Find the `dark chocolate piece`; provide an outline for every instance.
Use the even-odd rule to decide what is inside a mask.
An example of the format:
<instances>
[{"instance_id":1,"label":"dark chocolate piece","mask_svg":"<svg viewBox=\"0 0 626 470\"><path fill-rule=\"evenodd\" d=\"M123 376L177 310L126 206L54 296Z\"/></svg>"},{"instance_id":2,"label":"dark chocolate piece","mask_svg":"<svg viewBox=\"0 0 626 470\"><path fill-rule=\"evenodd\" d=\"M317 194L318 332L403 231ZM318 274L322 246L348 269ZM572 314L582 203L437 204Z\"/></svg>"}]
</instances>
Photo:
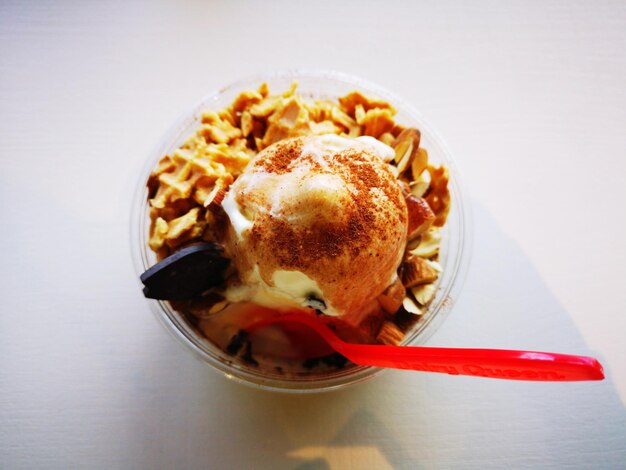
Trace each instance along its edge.
<instances>
[{"instance_id":1,"label":"dark chocolate piece","mask_svg":"<svg viewBox=\"0 0 626 470\"><path fill-rule=\"evenodd\" d=\"M244 330L240 330L237 334L232 337L227 347L226 346L226 351L228 354L233 356L237 354L248 340L248 333Z\"/></svg>"},{"instance_id":2,"label":"dark chocolate piece","mask_svg":"<svg viewBox=\"0 0 626 470\"><path fill-rule=\"evenodd\" d=\"M307 369L311 369L319 365L319 358L307 358L307 359L303 361L302 366Z\"/></svg>"},{"instance_id":3,"label":"dark chocolate piece","mask_svg":"<svg viewBox=\"0 0 626 470\"><path fill-rule=\"evenodd\" d=\"M327 365L339 369L344 368L348 362L348 359L344 356L337 352L336 352L329 355L322 357L321 361Z\"/></svg>"},{"instance_id":4,"label":"dark chocolate piece","mask_svg":"<svg viewBox=\"0 0 626 470\"><path fill-rule=\"evenodd\" d=\"M316 367L321 363L325 364L332 368L340 369L345 367L348 363L348 359L344 356L339 353L335 352L325 356L309 358L303 361L302 366L307 369L312 369Z\"/></svg>"},{"instance_id":5,"label":"dark chocolate piece","mask_svg":"<svg viewBox=\"0 0 626 470\"><path fill-rule=\"evenodd\" d=\"M253 356L252 351L252 344L250 340L249 340L245 342L244 350L241 356L241 359L247 363L252 365L254 366L258 366L259 364Z\"/></svg>"},{"instance_id":6,"label":"dark chocolate piece","mask_svg":"<svg viewBox=\"0 0 626 470\"><path fill-rule=\"evenodd\" d=\"M224 273L230 262L224 255L221 247L213 243L204 243L190 246L182 249L161 261L144 272L139 278L145 286L143 290L145 297L154 299L167 300L187 300L196 297L208 289L218 286L224 282Z\"/></svg>"},{"instance_id":7,"label":"dark chocolate piece","mask_svg":"<svg viewBox=\"0 0 626 470\"><path fill-rule=\"evenodd\" d=\"M320 314L326 310L327 306L324 300L319 298L314 294L312 293L307 296L306 301L306 306L310 307Z\"/></svg>"}]
</instances>

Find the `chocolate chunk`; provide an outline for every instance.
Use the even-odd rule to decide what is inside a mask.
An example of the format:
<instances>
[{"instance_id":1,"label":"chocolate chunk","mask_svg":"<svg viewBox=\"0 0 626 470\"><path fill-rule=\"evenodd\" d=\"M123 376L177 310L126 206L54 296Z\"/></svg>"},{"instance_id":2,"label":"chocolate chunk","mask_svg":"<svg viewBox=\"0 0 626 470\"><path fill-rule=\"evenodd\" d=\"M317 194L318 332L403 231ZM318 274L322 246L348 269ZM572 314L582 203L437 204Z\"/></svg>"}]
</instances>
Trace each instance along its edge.
<instances>
[{"instance_id":1,"label":"chocolate chunk","mask_svg":"<svg viewBox=\"0 0 626 470\"><path fill-rule=\"evenodd\" d=\"M315 310L319 314L323 313L326 310L327 306L324 300L319 298L315 294L311 293L306 298L306 306L311 308Z\"/></svg>"},{"instance_id":2,"label":"chocolate chunk","mask_svg":"<svg viewBox=\"0 0 626 470\"><path fill-rule=\"evenodd\" d=\"M226 352L230 355L236 355L241 349L247 341L248 337L248 333L244 330L240 330L235 336L233 336L226 348Z\"/></svg>"},{"instance_id":3,"label":"chocolate chunk","mask_svg":"<svg viewBox=\"0 0 626 470\"><path fill-rule=\"evenodd\" d=\"M164 300L187 300L196 297L206 290L224 283L224 273L230 261L224 257L222 248L218 245L213 243L204 243L190 246L180 250L145 271L139 278L145 286L143 290L145 297Z\"/></svg>"},{"instance_id":4,"label":"chocolate chunk","mask_svg":"<svg viewBox=\"0 0 626 470\"><path fill-rule=\"evenodd\" d=\"M249 364L254 366L258 366L259 364L257 360L253 357L252 350L252 345L250 340L249 340L245 342L245 347L242 355L241 356L242 360L243 360Z\"/></svg>"},{"instance_id":5,"label":"chocolate chunk","mask_svg":"<svg viewBox=\"0 0 626 470\"><path fill-rule=\"evenodd\" d=\"M334 353L320 357L309 358L302 362L302 367L308 369L312 369L318 366L322 363L332 368L340 369L345 367L348 363L348 359L344 356L336 352Z\"/></svg>"},{"instance_id":6,"label":"chocolate chunk","mask_svg":"<svg viewBox=\"0 0 626 470\"><path fill-rule=\"evenodd\" d=\"M258 361L253 357L252 350L252 345L249 336L248 332L244 330L240 330L236 335L232 337L227 347L226 348L226 352L230 355L235 356L243 349L241 356L240 356L242 360L251 365L258 366Z\"/></svg>"},{"instance_id":7,"label":"chocolate chunk","mask_svg":"<svg viewBox=\"0 0 626 470\"><path fill-rule=\"evenodd\" d=\"M309 358L305 360L304 360L302 364L302 367L306 369L311 369L319 365L319 358Z\"/></svg>"},{"instance_id":8,"label":"chocolate chunk","mask_svg":"<svg viewBox=\"0 0 626 470\"><path fill-rule=\"evenodd\" d=\"M349 360L344 356L337 352L328 355L321 358L322 362L331 367L339 369L345 367Z\"/></svg>"}]
</instances>

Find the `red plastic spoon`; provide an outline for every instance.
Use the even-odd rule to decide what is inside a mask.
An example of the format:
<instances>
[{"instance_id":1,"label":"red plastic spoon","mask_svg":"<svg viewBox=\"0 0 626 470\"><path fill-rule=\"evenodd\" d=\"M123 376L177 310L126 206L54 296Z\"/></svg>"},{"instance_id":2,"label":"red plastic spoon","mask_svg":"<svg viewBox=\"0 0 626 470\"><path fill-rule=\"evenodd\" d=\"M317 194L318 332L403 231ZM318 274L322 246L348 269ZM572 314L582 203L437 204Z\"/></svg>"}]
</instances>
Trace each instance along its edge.
<instances>
[{"instance_id":1,"label":"red plastic spoon","mask_svg":"<svg viewBox=\"0 0 626 470\"><path fill-rule=\"evenodd\" d=\"M259 321L247 328L250 333L272 325L295 323L311 328L334 350L358 365L412 370L502 379L534 381L580 381L604 379L603 367L595 358L590 357L531 351L426 347L396 346L354 344L343 341L322 321L316 317L304 314L283 314Z\"/></svg>"}]
</instances>

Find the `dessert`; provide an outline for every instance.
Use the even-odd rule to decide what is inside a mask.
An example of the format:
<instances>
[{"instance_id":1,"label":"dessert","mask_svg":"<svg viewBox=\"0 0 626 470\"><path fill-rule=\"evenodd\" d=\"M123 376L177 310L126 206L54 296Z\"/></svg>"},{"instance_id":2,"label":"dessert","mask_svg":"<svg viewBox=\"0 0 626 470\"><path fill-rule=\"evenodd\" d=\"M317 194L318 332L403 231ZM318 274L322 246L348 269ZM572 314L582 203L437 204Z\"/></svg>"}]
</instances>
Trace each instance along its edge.
<instances>
[{"instance_id":1,"label":"dessert","mask_svg":"<svg viewBox=\"0 0 626 470\"><path fill-rule=\"evenodd\" d=\"M351 139L331 134L293 138L281 141L261 151L249 164L245 171L232 185L222 205L230 221L230 230L226 239L227 253L239 273L240 283L225 292L230 301L249 301L269 307L312 307L325 315L340 316L355 324L369 311L376 307L376 297L396 280L406 241L408 216L404 197L394 175L388 170L386 162L394 158L394 153L390 147L362 137Z\"/></svg>"},{"instance_id":2,"label":"dessert","mask_svg":"<svg viewBox=\"0 0 626 470\"><path fill-rule=\"evenodd\" d=\"M399 344L416 323L434 296L441 268L437 261L442 232L450 206L447 167L434 167L420 143L420 131L394 122L395 111L389 103L353 92L335 100L309 100L297 94L297 83L282 94L272 95L265 83L257 90L242 92L227 109L204 112L198 129L173 153L162 158L148 180L151 227L149 245L160 261L200 243L215 245L229 263L220 281L188 298L169 297L170 302L200 334L228 354L251 367L271 369L277 373L300 374L350 365L304 331L271 330L249 335L245 328L264 317L296 310L305 315L319 315L347 341L368 343Z\"/></svg>"}]
</instances>

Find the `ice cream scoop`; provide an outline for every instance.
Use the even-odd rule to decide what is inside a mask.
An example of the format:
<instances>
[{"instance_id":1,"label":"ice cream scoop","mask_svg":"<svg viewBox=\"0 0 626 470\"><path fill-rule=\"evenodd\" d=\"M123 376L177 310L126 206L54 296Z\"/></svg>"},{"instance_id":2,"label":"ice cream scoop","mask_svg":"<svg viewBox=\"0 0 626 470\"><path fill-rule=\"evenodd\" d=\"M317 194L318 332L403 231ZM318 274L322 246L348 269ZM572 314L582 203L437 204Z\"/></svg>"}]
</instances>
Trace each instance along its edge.
<instances>
[{"instance_id":1,"label":"ice cream scoop","mask_svg":"<svg viewBox=\"0 0 626 470\"><path fill-rule=\"evenodd\" d=\"M249 301L272 308L312 307L325 314L339 316L348 321L356 323L375 308L377 298L396 278L407 239L407 207L401 190L387 163L395 155L391 148L369 137L352 139L332 135L321 135L284 140L265 149L256 156L233 184L221 204L232 225L225 246L227 256L232 260L238 276L229 286L225 296L232 301Z\"/></svg>"}]
</instances>

